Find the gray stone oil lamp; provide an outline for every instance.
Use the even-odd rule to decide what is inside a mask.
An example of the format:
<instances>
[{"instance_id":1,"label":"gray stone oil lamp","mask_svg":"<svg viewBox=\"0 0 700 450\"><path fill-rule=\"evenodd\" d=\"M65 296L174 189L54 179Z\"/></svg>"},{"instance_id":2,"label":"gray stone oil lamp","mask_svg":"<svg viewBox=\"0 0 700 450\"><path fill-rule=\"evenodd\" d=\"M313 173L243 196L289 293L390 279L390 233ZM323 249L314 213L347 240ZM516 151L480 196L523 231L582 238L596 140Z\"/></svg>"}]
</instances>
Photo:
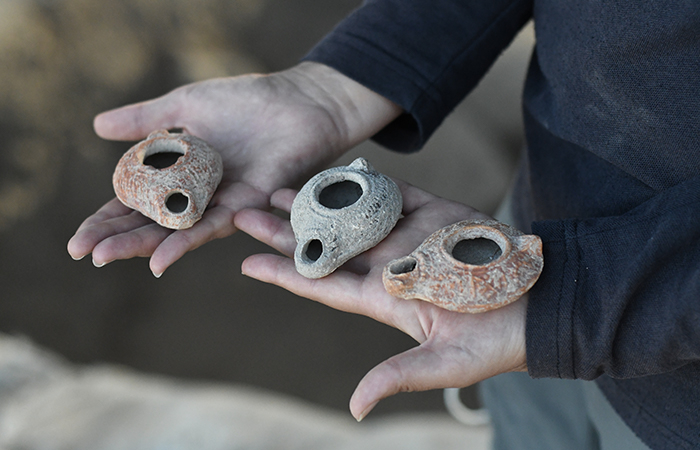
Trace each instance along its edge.
<instances>
[{"instance_id":1,"label":"gray stone oil lamp","mask_svg":"<svg viewBox=\"0 0 700 450\"><path fill-rule=\"evenodd\" d=\"M389 234L400 217L402 209L402 197L398 186L388 177L375 171L365 158L358 158L349 165L332 168L317 174L304 185L293 202L290 219L297 243L294 258L296 269L303 276L314 279L328 275L353 257L375 246Z\"/></svg>"}]
</instances>

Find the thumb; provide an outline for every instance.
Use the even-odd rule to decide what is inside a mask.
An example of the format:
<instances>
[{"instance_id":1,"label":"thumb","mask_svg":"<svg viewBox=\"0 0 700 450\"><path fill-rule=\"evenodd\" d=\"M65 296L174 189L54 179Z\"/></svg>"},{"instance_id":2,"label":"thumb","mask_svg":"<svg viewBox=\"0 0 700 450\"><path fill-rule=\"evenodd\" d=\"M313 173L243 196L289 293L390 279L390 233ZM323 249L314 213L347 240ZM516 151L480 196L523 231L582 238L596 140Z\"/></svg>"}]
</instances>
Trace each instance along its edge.
<instances>
[{"instance_id":1,"label":"thumb","mask_svg":"<svg viewBox=\"0 0 700 450\"><path fill-rule=\"evenodd\" d=\"M93 125L96 133L102 138L112 140L139 140L144 138L153 131L159 129L169 129L177 127L181 110L181 99L180 90L175 90L161 97L149 101L133 104L101 113L95 117Z\"/></svg>"},{"instance_id":2,"label":"thumb","mask_svg":"<svg viewBox=\"0 0 700 450\"><path fill-rule=\"evenodd\" d=\"M357 387L350 401L350 412L359 422L373 409L380 400L400 392L409 392L451 387L464 387L480 381L478 375L469 370L468 361L472 358L461 350L453 347L445 347L439 352L428 342L397 355L381 363L366 374Z\"/></svg>"}]
</instances>

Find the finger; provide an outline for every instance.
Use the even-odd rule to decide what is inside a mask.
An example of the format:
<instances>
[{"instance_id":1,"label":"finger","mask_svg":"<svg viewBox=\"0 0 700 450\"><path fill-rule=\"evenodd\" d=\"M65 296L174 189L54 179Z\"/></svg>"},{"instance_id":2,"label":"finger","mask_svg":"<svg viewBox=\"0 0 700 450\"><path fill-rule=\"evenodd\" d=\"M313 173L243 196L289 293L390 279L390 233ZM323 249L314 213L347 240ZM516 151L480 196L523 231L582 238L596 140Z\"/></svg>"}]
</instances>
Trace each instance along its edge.
<instances>
[{"instance_id":1,"label":"finger","mask_svg":"<svg viewBox=\"0 0 700 450\"><path fill-rule=\"evenodd\" d=\"M239 212L235 217L234 222L237 228L254 238L277 250L288 257L292 257L295 251L296 243L289 221L276 216L273 214L255 209L247 209Z\"/></svg>"},{"instance_id":2,"label":"finger","mask_svg":"<svg viewBox=\"0 0 700 450\"><path fill-rule=\"evenodd\" d=\"M270 201L271 206L273 207L289 213L291 210L292 205L295 198L298 193L298 191L291 189L284 188L276 191L272 194Z\"/></svg>"},{"instance_id":3,"label":"finger","mask_svg":"<svg viewBox=\"0 0 700 450\"><path fill-rule=\"evenodd\" d=\"M338 310L367 316L381 321L381 312L391 310L392 306L397 300L387 294L382 297L363 297L363 277L349 272L339 270L326 277L318 279L308 279L302 276L297 272L293 261L289 258L267 254L259 254L248 257L242 264L242 274L261 281L279 286L295 294L324 304ZM376 286L372 286L371 290L378 292L384 292L380 280Z\"/></svg>"},{"instance_id":4,"label":"finger","mask_svg":"<svg viewBox=\"0 0 700 450\"><path fill-rule=\"evenodd\" d=\"M70 255L75 259L81 259L88 254L94 251L95 247L103 241L116 235L132 231L154 222L137 212L129 209L126 215L110 217L111 214L102 214L93 220L87 218L86 222L92 221L94 223L82 226L68 242L67 249ZM104 254L94 262L99 265L117 259L108 254Z\"/></svg>"},{"instance_id":5,"label":"finger","mask_svg":"<svg viewBox=\"0 0 700 450\"><path fill-rule=\"evenodd\" d=\"M407 215L411 214L415 211L431 201L439 198L402 180L395 178L391 178L398 186L402 194L403 202L403 214Z\"/></svg>"},{"instance_id":6,"label":"finger","mask_svg":"<svg viewBox=\"0 0 700 450\"><path fill-rule=\"evenodd\" d=\"M156 99L122 107L102 113L95 117L93 125L97 134L104 139L117 140L141 140L154 130L178 127L178 121L181 109L181 91L179 89Z\"/></svg>"},{"instance_id":7,"label":"finger","mask_svg":"<svg viewBox=\"0 0 700 450\"><path fill-rule=\"evenodd\" d=\"M468 358L465 363L463 351L460 360L456 354L459 350L452 350L449 346L442 348L440 352L436 352L428 342L419 346L397 355L381 363L366 374L357 387L350 401L350 412L360 422L376 405L380 400L401 392L411 392L450 387L465 387L481 380L473 377L469 370Z\"/></svg>"},{"instance_id":8,"label":"finger","mask_svg":"<svg viewBox=\"0 0 700 450\"><path fill-rule=\"evenodd\" d=\"M149 264L151 270L158 279L167 268L189 251L193 250L212 240L229 236L236 231L234 221L235 211L225 207L216 207L206 211L201 220L192 227L185 230L178 230L166 237L161 244L154 249Z\"/></svg>"},{"instance_id":9,"label":"finger","mask_svg":"<svg viewBox=\"0 0 700 450\"><path fill-rule=\"evenodd\" d=\"M103 222L114 218L127 215L135 211L134 210L125 206L116 197L104 205L95 213L87 218L79 227L76 233L87 227L97 223Z\"/></svg>"},{"instance_id":10,"label":"finger","mask_svg":"<svg viewBox=\"0 0 700 450\"><path fill-rule=\"evenodd\" d=\"M133 230L115 235L105 239L98 243L92 251L93 257L93 262L97 267L101 267L110 262L117 260L127 259L135 257L143 257L150 256L160 244L172 231L164 228L151 221L149 224Z\"/></svg>"}]
</instances>

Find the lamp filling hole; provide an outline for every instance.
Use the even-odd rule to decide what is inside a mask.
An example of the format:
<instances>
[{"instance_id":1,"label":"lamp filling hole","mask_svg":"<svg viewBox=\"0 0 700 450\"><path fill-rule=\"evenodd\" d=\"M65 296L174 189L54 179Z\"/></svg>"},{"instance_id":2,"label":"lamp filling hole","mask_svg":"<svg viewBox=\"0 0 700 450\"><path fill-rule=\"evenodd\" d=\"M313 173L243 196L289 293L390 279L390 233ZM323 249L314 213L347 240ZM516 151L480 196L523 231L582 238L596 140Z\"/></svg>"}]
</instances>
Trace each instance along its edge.
<instances>
[{"instance_id":1,"label":"lamp filling hole","mask_svg":"<svg viewBox=\"0 0 700 450\"><path fill-rule=\"evenodd\" d=\"M314 262L318 260L321 256L323 252L323 246L320 240L315 239L308 242L304 254L310 261Z\"/></svg>"},{"instance_id":2,"label":"lamp filling hole","mask_svg":"<svg viewBox=\"0 0 700 450\"><path fill-rule=\"evenodd\" d=\"M149 156L144 159L144 164L151 166L157 169L163 169L174 165L182 154L177 153L173 152L167 152L163 153L156 153Z\"/></svg>"},{"instance_id":3,"label":"lamp filling hole","mask_svg":"<svg viewBox=\"0 0 700 450\"><path fill-rule=\"evenodd\" d=\"M485 265L495 260L501 256L502 251L499 245L495 242L489 239L483 238L476 238L459 241L452 250L452 256L459 261L472 265Z\"/></svg>"},{"instance_id":4,"label":"lamp filling hole","mask_svg":"<svg viewBox=\"0 0 700 450\"><path fill-rule=\"evenodd\" d=\"M142 164L151 166L157 169L163 169L171 166L175 164L179 158L185 154L184 150L180 144L176 142L172 142L157 140L150 145L146 152Z\"/></svg>"},{"instance_id":5,"label":"lamp filling hole","mask_svg":"<svg viewBox=\"0 0 700 450\"><path fill-rule=\"evenodd\" d=\"M320 204L331 209L341 209L353 204L362 196L363 192L362 187L356 182L347 180L332 184L326 187L320 192L319 197Z\"/></svg>"},{"instance_id":6,"label":"lamp filling hole","mask_svg":"<svg viewBox=\"0 0 700 450\"><path fill-rule=\"evenodd\" d=\"M411 257L406 257L394 263L389 267L389 271L394 275L398 275L412 272L416 267L417 263L415 259Z\"/></svg>"},{"instance_id":7,"label":"lamp filling hole","mask_svg":"<svg viewBox=\"0 0 700 450\"><path fill-rule=\"evenodd\" d=\"M189 204L189 198L181 193L175 192L168 196L166 200L165 205L168 210L173 213L180 213L184 212L187 208Z\"/></svg>"}]
</instances>

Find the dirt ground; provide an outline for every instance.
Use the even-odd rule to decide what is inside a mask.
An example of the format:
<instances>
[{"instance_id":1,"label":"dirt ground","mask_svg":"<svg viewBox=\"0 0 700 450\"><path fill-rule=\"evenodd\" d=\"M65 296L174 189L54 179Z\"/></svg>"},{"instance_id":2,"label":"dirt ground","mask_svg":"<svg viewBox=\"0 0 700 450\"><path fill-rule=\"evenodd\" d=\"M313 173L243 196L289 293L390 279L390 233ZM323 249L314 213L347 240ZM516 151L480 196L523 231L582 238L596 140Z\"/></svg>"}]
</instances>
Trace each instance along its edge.
<instances>
[{"instance_id":1,"label":"dirt ground","mask_svg":"<svg viewBox=\"0 0 700 450\"><path fill-rule=\"evenodd\" d=\"M408 336L372 320L339 312L241 276L240 263L246 255L269 250L242 233L210 243L184 257L157 280L151 275L145 259L118 261L97 270L88 258L75 263L65 251L66 243L83 219L113 197L111 174L119 157L131 144L103 142L92 133L92 117L103 110L160 95L182 84L214 76L283 69L295 63L333 25L361 2L357 0L210 0L196 3L189 0L6 0L0 4L0 310L0 332L26 336L77 363L114 362L145 372L199 380L213 380L265 388L343 411L357 382L373 365L416 344ZM472 96L455 111L423 151L411 156L395 155L370 143L357 147L341 163L362 154L380 170L426 189L492 213L507 188L521 144L519 94L532 39L528 32L521 37ZM443 409L441 391L398 395L381 403L374 414ZM473 391L467 391L468 402L474 402Z\"/></svg>"}]
</instances>

